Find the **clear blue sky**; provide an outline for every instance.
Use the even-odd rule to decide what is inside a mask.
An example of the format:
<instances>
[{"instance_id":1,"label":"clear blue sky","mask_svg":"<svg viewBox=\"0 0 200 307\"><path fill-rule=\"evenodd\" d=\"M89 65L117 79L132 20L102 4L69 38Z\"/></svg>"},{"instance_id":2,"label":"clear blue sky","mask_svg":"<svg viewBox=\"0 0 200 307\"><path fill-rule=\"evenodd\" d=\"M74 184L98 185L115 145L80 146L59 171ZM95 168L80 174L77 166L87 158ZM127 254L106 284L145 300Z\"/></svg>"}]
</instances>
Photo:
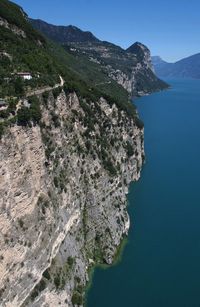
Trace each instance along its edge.
<instances>
[{"instance_id":1,"label":"clear blue sky","mask_svg":"<svg viewBox=\"0 0 200 307\"><path fill-rule=\"evenodd\" d=\"M126 48L134 42L139 41L147 45L150 49L153 55L159 55L164 59L168 61L175 61L184 57L200 52L200 0L98 0L14 0L12 1L22 6L31 18L38 18L57 25L75 25L84 30L89 30L100 39L112 42Z\"/></svg>"}]
</instances>

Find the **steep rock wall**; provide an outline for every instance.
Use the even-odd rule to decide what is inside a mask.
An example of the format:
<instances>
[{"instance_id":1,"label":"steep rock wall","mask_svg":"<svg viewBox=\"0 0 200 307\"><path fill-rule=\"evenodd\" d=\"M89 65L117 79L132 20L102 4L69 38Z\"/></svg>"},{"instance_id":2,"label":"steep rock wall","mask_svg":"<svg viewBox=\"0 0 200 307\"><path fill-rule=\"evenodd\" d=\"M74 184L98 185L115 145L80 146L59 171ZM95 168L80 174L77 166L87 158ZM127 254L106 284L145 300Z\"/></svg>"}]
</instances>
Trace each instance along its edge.
<instances>
[{"instance_id":1,"label":"steep rock wall","mask_svg":"<svg viewBox=\"0 0 200 307\"><path fill-rule=\"evenodd\" d=\"M1 306L11 307L28 306L69 306L82 305L84 294L84 288L88 280L89 269L97 263L112 263L114 256L123 236L127 234L129 227L129 219L126 207L126 196L130 182L139 178L144 155L143 140L143 130L137 127L134 120L114 105L109 105L107 101L102 98L98 101L89 103L79 99L74 92L67 95L62 91L56 100L51 93L46 101L40 96L42 108L42 119L41 126L23 127L13 126L2 139L0 145L0 225L1 229L0 246L0 298Z\"/></svg>"}]
</instances>

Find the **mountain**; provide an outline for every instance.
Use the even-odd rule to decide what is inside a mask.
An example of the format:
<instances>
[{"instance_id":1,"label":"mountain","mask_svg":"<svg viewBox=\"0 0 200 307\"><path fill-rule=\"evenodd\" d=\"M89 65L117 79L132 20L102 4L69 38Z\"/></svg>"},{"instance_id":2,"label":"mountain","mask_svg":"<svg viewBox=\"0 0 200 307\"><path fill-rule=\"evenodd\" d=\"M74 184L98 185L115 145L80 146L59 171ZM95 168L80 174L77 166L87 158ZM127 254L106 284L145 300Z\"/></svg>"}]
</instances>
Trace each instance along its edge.
<instances>
[{"instance_id":1,"label":"mountain","mask_svg":"<svg viewBox=\"0 0 200 307\"><path fill-rule=\"evenodd\" d=\"M45 35L54 41L61 43L64 43L68 41L73 42L97 42L98 40L92 33L87 31L83 31L76 27L71 25L67 26L58 26L52 25L39 19L35 20L34 19L30 19L31 23L32 23L33 27L37 29Z\"/></svg>"},{"instance_id":2,"label":"mountain","mask_svg":"<svg viewBox=\"0 0 200 307\"><path fill-rule=\"evenodd\" d=\"M85 34L86 33L75 27L74 37L72 38L69 34L69 30L73 26L67 27L62 27L62 32L60 31L60 27L48 24L40 20L40 21L31 19L30 21L35 28L43 33L47 37L57 42L60 42L65 49L79 59L83 58L87 59L91 62L98 64L107 76L115 81L126 89L132 96L136 96L167 88L167 84L156 77L152 69L151 58L149 49L142 44L137 42L126 50L109 42L101 41L96 38L90 33L90 38L85 39ZM102 83L101 88L105 88L108 83Z\"/></svg>"},{"instance_id":3,"label":"mountain","mask_svg":"<svg viewBox=\"0 0 200 307\"><path fill-rule=\"evenodd\" d=\"M121 107L126 109L128 107L130 112L135 113L133 106L128 100L128 93L112 79L108 77L102 69L99 69L99 65L93 63L86 58L80 56L78 60L76 56L59 45L48 40L40 33L32 27L25 12L15 4L6 0L0 1L0 33L1 37L0 48L0 98L9 97L18 97L28 91L40 88L46 86L53 86L60 82L60 75L65 81L65 85L70 89L74 89L82 95L86 97L92 96L97 97L104 96L117 102ZM31 72L32 78L29 82L17 77L20 72ZM10 112L14 108L8 108L7 111L1 112L1 117L9 118ZM103 88L102 84L107 84Z\"/></svg>"},{"instance_id":4,"label":"mountain","mask_svg":"<svg viewBox=\"0 0 200 307\"><path fill-rule=\"evenodd\" d=\"M86 289L92 270L97 264L112 264L123 238L127 235L129 228L129 218L127 210L127 193L130 182L138 180L144 160L144 126L138 115L136 108L130 100L130 93L140 94L162 89L168 86L157 79L152 71L150 53L144 45L137 43L126 50L107 42L83 40L77 43L75 37L85 34L73 28L73 35L68 36L73 42L55 43L33 28L23 8L7 0L0 0L0 7L0 194L0 223L1 227L0 250L0 305L16 307L21 306L62 306L70 307L83 305ZM32 78L24 80L24 75Z\"/></svg>"},{"instance_id":5,"label":"mountain","mask_svg":"<svg viewBox=\"0 0 200 307\"><path fill-rule=\"evenodd\" d=\"M151 69L152 71L152 64L150 50L144 45L139 42L136 42L128 48L127 47L126 52L137 56L138 60L145 63L147 68Z\"/></svg>"},{"instance_id":6,"label":"mountain","mask_svg":"<svg viewBox=\"0 0 200 307\"><path fill-rule=\"evenodd\" d=\"M152 56L152 63L154 67L158 65L166 64L170 64L166 62L159 56Z\"/></svg>"},{"instance_id":7,"label":"mountain","mask_svg":"<svg viewBox=\"0 0 200 307\"><path fill-rule=\"evenodd\" d=\"M34 78L29 84L29 87L56 83L59 79L59 75L60 69L58 64L52 55L45 38L40 33L33 29L31 25L27 21L27 16L23 10L13 3L3 0L0 3L0 34L1 38L0 45L0 98L9 95L17 96L22 84L14 75L20 72L27 71L31 71ZM39 79L34 76L41 74Z\"/></svg>"},{"instance_id":8,"label":"mountain","mask_svg":"<svg viewBox=\"0 0 200 307\"><path fill-rule=\"evenodd\" d=\"M168 63L164 61L161 58L157 57L152 57L152 60L154 65L155 71L158 76L162 78L168 77L173 78L189 78L200 79L200 53L199 53L183 59L174 63Z\"/></svg>"}]
</instances>

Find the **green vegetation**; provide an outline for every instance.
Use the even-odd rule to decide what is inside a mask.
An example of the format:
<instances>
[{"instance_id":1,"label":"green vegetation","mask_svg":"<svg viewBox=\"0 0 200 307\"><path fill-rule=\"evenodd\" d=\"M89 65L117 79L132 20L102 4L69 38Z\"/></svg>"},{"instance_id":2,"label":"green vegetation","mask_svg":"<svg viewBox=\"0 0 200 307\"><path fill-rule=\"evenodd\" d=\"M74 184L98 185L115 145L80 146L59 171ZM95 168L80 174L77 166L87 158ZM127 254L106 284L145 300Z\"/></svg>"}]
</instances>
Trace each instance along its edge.
<instances>
[{"instance_id":1,"label":"green vegetation","mask_svg":"<svg viewBox=\"0 0 200 307\"><path fill-rule=\"evenodd\" d=\"M65 285L67 280L73 276L72 273L74 270L75 258L74 258L71 256L69 256L65 264L61 264L54 258L50 267L43 272L43 277L41 281L43 285L39 285L39 289L44 289L42 288L47 285L45 284L49 282L47 281L53 282L54 286L55 284L56 289L63 289ZM38 292L38 286L36 289L36 292Z\"/></svg>"},{"instance_id":2,"label":"green vegetation","mask_svg":"<svg viewBox=\"0 0 200 307\"><path fill-rule=\"evenodd\" d=\"M0 119L3 120L0 124L0 140L3 135L5 131L6 127L15 124L17 124L21 126L29 126L37 124L39 124L41 117L40 103L38 98L35 96L31 96L28 100L28 105L30 106L23 106L16 111L17 100L16 99L12 99L8 100L8 106L6 110L4 110L0 111Z\"/></svg>"},{"instance_id":3,"label":"green vegetation","mask_svg":"<svg viewBox=\"0 0 200 307\"><path fill-rule=\"evenodd\" d=\"M74 263L74 258L70 256L69 256L67 260L67 264L68 264L71 269Z\"/></svg>"},{"instance_id":4,"label":"green vegetation","mask_svg":"<svg viewBox=\"0 0 200 307\"><path fill-rule=\"evenodd\" d=\"M8 29L3 28L5 27L0 27L1 46L1 50L3 50L4 54L0 55L0 97L13 96L20 97L24 95L24 91L30 88L35 88L47 85L51 86L60 81L58 76L59 70L58 65L51 55L48 51L47 46L39 46L33 41L27 38L25 39L15 34ZM16 77L15 73L23 71L30 71L34 79L25 81L20 78ZM0 9L0 17L1 15L1 7ZM9 56L5 55L5 51ZM39 73L40 77L37 77Z\"/></svg>"},{"instance_id":5,"label":"green vegetation","mask_svg":"<svg viewBox=\"0 0 200 307\"><path fill-rule=\"evenodd\" d=\"M47 279L48 280L52 279L51 278L50 273L49 275L49 270L48 269L43 272L43 277Z\"/></svg>"},{"instance_id":6,"label":"green vegetation","mask_svg":"<svg viewBox=\"0 0 200 307\"><path fill-rule=\"evenodd\" d=\"M0 123L0 140L3 135L5 130L5 125L2 123Z\"/></svg>"},{"instance_id":7,"label":"green vegetation","mask_svg":"<svg viewBox=\"0 0 200 307\"><path fill-rule=\"evenodd\" d=\"M59 62L63 64L64 67L67 67L71 70L62 72L65 77L66 82L65 89L66 93L74 92L75 90L79 97L84 98L89 101L97 101L100 97L104 97L111 105L114 103L122 110L124 110L131 116L135 116L136 110L133 104L129 101L128 92L124 88L108 77L107 73L104 67L90 61L89 61L88 57L81 53L74 54L70 52L69 46L64 46L65 50L60 46L50 41L51 49Z\"/></svg>"},{"instance_id":8,"label":"green vegetation","mask_svg":"<svg viewBox=\"0 0 200 307\"><path fill-rule=\"evenodd\" d=\"M70 51L70 44L75 50L76 48L76 54L73 50L72 54L74 54L75 53L77 57L83 57L86 59L91 58L95 59L100 63L104 73L105 74L107 75L106 65L110 65L116 70L120 70L128 75L132 73L132 71L131 67L137 66L136 65L138 61L138 60L136 56L130 56L120 47L108 42L104 42L98 41L100 42L92 42L92 46L90 42L75 43L65 44L64 46L66 50ZM105 48L109 51L106 51L109 53L109 57L102 57L102 49L106 49ZM93 62L91 62L95 68L95 65L100 65Z\"/></svg>"},{"instance_id":9,"label":"green vegetation","mask_svg":"<svg viewBox=\"0 0 200 307\"><path fill-rule=\"evenodd\" d=\"M81 295L78 291L74 291L72 298L72 303L75 307L76 304L78 306L83 305L83 298L82 293Z\"/></svg>"},{"instance_id":10,"label":"green vegetation","mask_svg":"<svg viewBox=\"0 0 200 307\"><path fill-rule=\"evenodd\" d=\"M0 14L2 18L6 19L9 23L14 25L24 30L29 38L33 40L37 40L40 39L40 41L44 43L44 39L42 35L37 32L38 31L33 30L32 26L27 22L26 17L27 19L27 14L22 10L24 9L19 9L19 6L14 3L10 1L5 0L1 0L0 5Z\"/></svg>"},{"instance_id":11,"label":"green vegetation","mask_svg":"<svg viewBox=\"0 0 200 307\"><path fill-rule=\"evenodd\" d=\"M60 94L62 90L62 88L60 87L56 87L58 88L53 89L52 94L53 92L54 99L58 99L57 98Z\"/></svg>"},{"instance_id":12,"label":"green vegetation","mask_svg":"<svg viewBox=\"0 0 200 307\"><path fill-rule=\"evenodd\" d=\"M136 116L134 121L136 125L139 129L143 129L144 128L144 124L142 120L137 116Z\"/></svg>"},{"instance_id":13,"label":"green vegetation","mask_svg":"<svg viewBox=\"0 0 200 307\"><path fill-rule=\"evenodd\" d=\"M142 122L138 119L134 105L129 101L127 92L119 85L114 81L108 77L105 67L90 61L87 55L80 53L72 53L69 47L65 46L65 49L61 46L53 42L49 41L34 29L28 21L24 12L15 4L7 0L0 1L0 16L8 21L10 24L15 25L26 33L26 38L16 34L0 25L1 46L0 57L0 98L4 98L8 101L8 106L7 110L0 111L0 137L2 136L7 126L17 123L18 125L27 126L39 123L41 118L40 103L35 96L29 99L30 108L26 105L16 111L16 105L20 98L24 96L26 92L32 89L36 89L47 85L52 87L60 81L59 75L61 75L65 81L64 90L66 94L76 92L80 100L81 105L86 115L84 119L84 124L87 128L84 136L89 137L90 132L94 130L96 120L94 115L97 110L100 116L101 109L96 102L102 97L106 99L110 105L116 104L120 110L124 110L130 117L134 117L139 128L143 126ZM26 71L30 72L33 78L30 80L24 80L20 77L17 77L17 72ZM111 174L115 175L115 168L109 160L105 158L104 161L105 166ZM60 127L60 122L58 116L52 113L52 118L55 127ZM53 90L53 95L56 99L61 91L60 87ZM49 96L48 92L42 94L44 103L46 103ZM86 150L91 151L90 144L88 141ZM121 54L122 50L118 48L116 53ZM48 156L53 152L48 147ZM111 43L110 48L116 48ZM92 111L91 104L95 105Z\"/></svg>"},{"instance_id":14,"label":"green vegetation","mask_svg":"<svg viewBox=\"0 0 200 307\"><path fill-rule=\"evenodd\" d=\"M41 118L41 113L39 101L37 97L35 96L33 96L29 98L29 101L30 107L27 107L23 106L18 110L17 115L17 124L22 126L26 126L30 124L32 122L35 124L39 123L39 122Z\"/></svg>"},{"instance_id":15,"label":"green vegetation","mask_svg":"<svg viewBox=\"0 0 200 307\"><path fill-rule=\"evenodd\" d=\"M117 173L117 171L112 161L107 157L106 159L103 159L103 165L105 169L109 172L111 176L115 176Z\"/></svg>"},{"instance_id":16,"label":"green vegetation","mask_svg":"<svg viewBox=\"0 0 200 307\"><path fill-rule=\"evenodd\" d=\"M54 278L54 283L57 289L60 287L61 283L61 280L59 272Z\"/></svg>"},{"instance_id":17,"label":"green vegetation","mask_svg":"<svg viewBox=\"0 0 200 307\"><path fill-rule=\"evenodd\" d=\"M18 221L21 228L23 228L24 224L24 221L22 219L18 219L20 220Z\"/></svg>"},{"instance_id":18,"label":"green vegetation","mask_svg":"<svg viewBox=\"0 0 200 307\"><path fill-rule=\"evenodd\" d=\"M13 115L14 117L16 110L17 100L15 99L10 99L8 100L7 101L7 109L3 110L0 111L0 119L6 119L11 115Z\"/></svg>"},{"instance_id":19,"label":"green vegetation","mask_svg":"<svg viewBox=\"0 0 200 307\"><path fill-rule=\"evenodd\" d=\"M34 300L46 287L46 283L44 279L42 278L40 282L38 283L34 289L31 294L31 299Z\"/></svg>"},{"instance_id":20,"label":"green vegetation","mask_svg":"<svg viewBox=\"0 0 200 307\"><path fill-rule=\"evenodd\" d=\"M24 39L19 37L8 30L0 27L0 33L3 44L3 49L13 58L11 60L4 56L0 56L0 97L11 96L20 97L24 95L24 91L29 88L35 88L47 85L53 86L54 84L59 82L58 74L61 74L66 81L65 91L68 93L76 91L79 97L94 101L103 96L112 104L115 103L121 108L132 114L135 114L135 110L131 103L127 103L128 98L128 94L123 88L113 81L109 84L107 84L107 77L98 70L93 67L91 68L91 63L86 59L84 59L84 65L80 66L76 58L69 54L61 48L47 42L45 47L41 46L40 47L30 40ZM29 81L25 81L12 75L14 71L29 71L33 74L33 79ZM98 83L98 78L105 83L105 86L95 87L94 80ZM59 93L59 88L53 91L55 98ZM93 82L88 78L91 73ZM37 77L38 73L41 74L39 78Z\"/></svg>"},{"instance_id":21,"label":"green vegetation","mask_svg":"<svg viewBox=\"0 0 200 307\"><path fill-rule=\"evenodd\" d=\"M31 119L31 113L29 108L28 107L24 107L24 105L22 108L18 110L17 115L17 121L18 125L24 126L28 125Z\"/></svg>"},{"instance_id":22,"label":"green vegetation","mask_svg":"<svg viewBox=\"0 0 200 307\"><path fill-rule=\"evenodd\" d=\"M128 140L126 143L126 149L128 157L131 157L134 153L134 149L130 142Z\"/></svg>"},{"instance_id":23,"label":"green vegetation","mask_svg":"<svg viewBox=\"0 0 200 307\"><path fill-rule=\"evenodd\" d=\"M15 34L8 29L0 26L0 33L2 45L0 49L4 52L0 57L0 97L11 96L23 97L24 89L40 87L44 85L53 85L59 82L58 74L62 75L66 81L68 92L75 91L82 97L94 100L104 95L112 96L116 94L115 101L127 100L127 92L113 81L109 87L107 83L110 79L106 76L105 72L101 72L97 64L90 62L87 58L81 57L79 59L63 49L62 47L46 40L41 34L34 30L24 17L18 6L7 1L3 0L0 4L0 16L8 20L11 24L15 24L27 34L27 38L23 38ZM19 71L30 71L33 77L31 81L24 81L11 74ZM99 89L94 89L98 83L106 85ZM58 90L54 90L54 96L58 95ZM35 40L42 42L42 45L37 44ZM5 55L6 52L9 56ZM38 79L38 73L40 76Z\"/></svg>"}]
</instances>

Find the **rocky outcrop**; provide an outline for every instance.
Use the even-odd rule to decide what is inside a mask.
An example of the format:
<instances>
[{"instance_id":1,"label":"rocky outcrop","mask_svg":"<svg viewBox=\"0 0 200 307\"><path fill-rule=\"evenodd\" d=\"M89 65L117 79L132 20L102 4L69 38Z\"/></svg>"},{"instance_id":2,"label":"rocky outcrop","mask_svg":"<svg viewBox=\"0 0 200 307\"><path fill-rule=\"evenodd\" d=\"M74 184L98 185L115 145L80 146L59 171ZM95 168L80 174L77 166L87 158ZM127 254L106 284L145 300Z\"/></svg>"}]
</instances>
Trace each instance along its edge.
<instances>
[{"instance_id":1,"label":"rocky outcrop","mask_svg":"<svg viewBox=\"0 0 200 307\"><path fill-rule=\"evenodd\" d=\"M148 94L153 92L162 90L167 88L168 86L165 82L157 78L154 72L153 66L152 64L150 50L144 45L138 42L134 44L126 50L107 42L95 42L77 43L71 42L65 46L72 46L71 50L73 54L78 55L81 53L85 56L87 56L90 61L95 63L101 67L101 70L104 70L108 77L112 79L122 86L131 96L140 96Z\"/></svg>"},{"instance_id":2,"label":"rocky outcrop","mask_svg":"<svg viewBox=\"0 0 200 307\"><path fill-rule=\"evenodd\" d=\"M127 234L129 227L129 219L126 207L126 196L130 182L139 178L144 157L143 138L143 128L138 128L136 120L120 110L115 104L111 105L103 97L98 101L90 103L83 99L78 99L75 93L66 93L62 90L56 99L50 92L48 99L40 98L42 110L42 117L41 126L24 127L12 126L2 138L0 145L0 248L0 302L1 307L38 306L69 306L82 305L85 286L88 280L88 274L91 267L98 263L112 263L117 249L123 237Z\"/></svg>"},{"instance_id":3,"label":"rocky outcrop","mask_svg":"<svg viewBox=\"0 0 200 307\"><path fill-rule=\"evenodd\" d=\"M154 91L157 91L166 88L167 86L164 82L160 80L155 76L154 69L152 63L150 50L144 45L138 42L136 42L126 50L127 57L132 63L128 70L126 69L124 72L124 67L121 69L115 69L110 65L107 66L107 70L110 77L115 80L118 84L122 85L132 96L140 96L148 94Z\"/></svg>"},{"instance_id":4,"label":"rocky outcrop","mask_svg":"<svg viewBox=\"0 0 200 307\"><path fill-rule=\"evenodd\" d=\"M150 50L144 45L138 42L136 42L126 50L127 53L134 54L138 59L143 67L144 68L148 69L153 70L153 66L152 63Z\"/></svg>"},{"instance_id":5,"label":"rocky outcrop","mask_svg":"<svg viewBox=\"0 0 200 307\"><path fill-rule=\"evenodd\" d=\"M0 26L4 26L3 27L10 30L15 34L24 38L26 38L26 33L21 29L15 25L14 24L10 24L7 20L2 18L1 16L0 18Z\"/></svg>"},{"instance_id":6,"label":"rocky outcrop","mask_svg":"<svg viewBox=\"0 0 200 307\"><path fill-rule=\"evenodd\" d=\"M96 69L98 76L98 71L102 71L110 80L114 80L128 91L131 96L139 96L168 88L168 85L163 81L157 78L154 72L152 64L150 51L146 46L141 43L137 42L132 45L126 50L109 42L99 40L90 33L81 31L80 29L70 26L66 27L56 26L40 20L29 19L34 28L40 31L50 39L62 44L67 51L75 55L77 59L82 55L85 63L86 57L89 61L99 65ZM107 78L104 84L106 88L108 82ZM93 66L90 73L93 73L94 66ZM104 88L102 84L101 89Z\"/></svg>"}]
</instances>

